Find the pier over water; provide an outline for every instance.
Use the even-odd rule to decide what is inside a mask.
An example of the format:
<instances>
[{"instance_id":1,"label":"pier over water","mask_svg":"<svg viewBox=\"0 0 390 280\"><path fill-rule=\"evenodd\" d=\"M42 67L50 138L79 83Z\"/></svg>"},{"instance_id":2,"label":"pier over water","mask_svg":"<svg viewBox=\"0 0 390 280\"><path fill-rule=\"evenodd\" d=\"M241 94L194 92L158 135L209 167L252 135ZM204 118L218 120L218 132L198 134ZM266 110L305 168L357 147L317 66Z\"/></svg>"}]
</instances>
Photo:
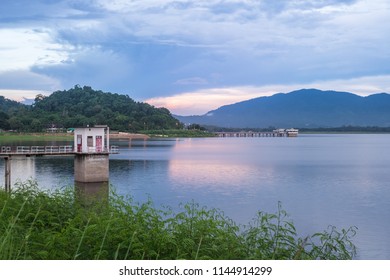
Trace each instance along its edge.
<instances>
[{"instance_id":1,"label":"pier over water","mask_svg":"<svg viewBox=\"0 0 390 280\"><path fill-rule=\"evenodd\" d=\"M276 129L272 131L266 132L256 132L250 131L230 132L216 132L215 134L219 137L297 137L298 135L298 129L294 129L293 128L289 129Z\"/></svg>"},{"instance_id":2,"label":"pier over water","mask_svg":"<svg viewBox=\"0 0 390 280\"><path fill-rule=\"evenodd\" d=\"M109 128L106 126L94 126L96 127L76 128L74 134L74 146L70 145L58 146L0 146L0 158L4 158L5 162L5 189L8 193L11 189L11 161L13 157L51 156L74 156L74 170L75 184L84 186L89 184L93 184L100 188L100 186L108 186L109 174L109 154L114 154L118 153L118 146L109 146Z\"/></svg>"},{"instance_id":3,"label":"pier over water","mask_svg":"<svg viewBox=\"0 0 390 280\"><path fill-rule=\"evenodd\" d=\"M78 152L74 150L73 146L69 145L63 146L0 146L0 157L15 156L46 156L50 155L63 156L72 156L76 154L80 154L83 152ZM108 149L104 149L98 150L95 148L91 147L88 149L88 153L111 154L119 153L118 146L112 146Z\"/></svg>"}]
</instances>

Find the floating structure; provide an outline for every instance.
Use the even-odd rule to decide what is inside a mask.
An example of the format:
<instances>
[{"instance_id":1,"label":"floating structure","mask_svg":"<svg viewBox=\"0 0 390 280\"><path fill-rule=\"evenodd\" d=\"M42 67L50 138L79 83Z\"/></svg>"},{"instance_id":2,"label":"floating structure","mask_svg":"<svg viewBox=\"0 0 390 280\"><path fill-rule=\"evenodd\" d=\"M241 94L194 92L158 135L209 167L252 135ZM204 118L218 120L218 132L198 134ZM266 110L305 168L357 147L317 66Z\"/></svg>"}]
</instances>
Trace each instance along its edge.
<instances>
[{"instance_id":1,"label":"floating structure","mask_svg":"<svg viewBox=\"0 0 390 280\"><path fill-rule=\"evenodd\" d=\"M297 137L300 130L292 128L290 129L276 129L272 131L266 132L256 132L250 131L230 132L215 132L216 136L221 137Z\"/></svg>"},{"instance_id":2,"label":"floating structure","mask_svg":"<svg viewBox=\"0 0 390 280\"><path fill-rule=\"evenodd\" d=\"M297 137L299 132L299 130L298 129L290 128L291 129L286 129L285 132L287 133L287 137Z\"/></svg>"},{"instance_id":3,"label":"floating structure","mask_svg":"<svg viewBox=\"0 0 390 280\"><path fill-rule=\"evenodd\" d=\"M63 146L1 146L0 151L0 157L4 158L5 162L5 190L10 192L11 184L11 161L13 157L50 156L74 156L74 175L76 184L98 183L96 185L108 184L109 178L109 154L115 154L119 152L118 147L109 145L109 128L103 124L99 126L79 128L74 128L74 146L69 145Z\"/></svg>"}]
</instances>

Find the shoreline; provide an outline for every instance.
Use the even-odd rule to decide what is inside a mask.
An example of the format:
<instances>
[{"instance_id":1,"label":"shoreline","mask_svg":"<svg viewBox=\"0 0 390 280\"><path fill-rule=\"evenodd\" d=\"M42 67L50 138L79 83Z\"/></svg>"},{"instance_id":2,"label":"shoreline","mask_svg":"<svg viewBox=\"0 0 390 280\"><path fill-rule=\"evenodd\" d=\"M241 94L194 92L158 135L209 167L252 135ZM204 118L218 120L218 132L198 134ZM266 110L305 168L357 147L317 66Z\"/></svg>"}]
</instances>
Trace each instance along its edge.
<instances>
[{"instance_id":1,"label":"shoreline","mask_svg":"<svg viewBox=\"0 0 390 280\"><path fill-rule=\"evenodd\" d=\"M142 131L142 133L130 133L122 132L118 133L110 134L110 140L146 140L154 138L204 138L215 137L217 136L212 136L213 132L205 133L199 133L191 131L183 131L180 133L174 133L171 131L165 131L165 133L158 134L156 131L150 131L150 134L146 131ZM0 145L5 142L14 141L73 141L74 135L67 133L34 133L0 132ZM390 134L390 131L336 131L301 131L300 129L299 134L302 135L308 135L323 134L327 135L336 134L342 135L343 134L371 134L375 135L382 134Z\"/></svg>"}]
</instances>

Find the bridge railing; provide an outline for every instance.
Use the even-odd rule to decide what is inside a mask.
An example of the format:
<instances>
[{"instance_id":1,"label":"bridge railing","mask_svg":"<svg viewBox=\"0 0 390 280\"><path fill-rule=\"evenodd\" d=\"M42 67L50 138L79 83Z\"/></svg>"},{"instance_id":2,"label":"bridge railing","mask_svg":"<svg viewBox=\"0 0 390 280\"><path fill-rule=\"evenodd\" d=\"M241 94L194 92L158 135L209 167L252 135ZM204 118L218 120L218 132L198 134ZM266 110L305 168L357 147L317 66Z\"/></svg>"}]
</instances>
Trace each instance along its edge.
<instances>
[{"instance_id":1,"label":"bridge railing","mask_svg":"<svg viewBox=\"0 0 390 280\"><path fill-rule=\"evenodd\" d=\"M15 147L7 146L2 146L0 151L2 152L0 153L6 153L27 154L62 154L73 153L74 151L72 146L68 145L69 146L19 146Z\"/></svg>"},{"instance_id":2,"label":"bridge railing","mask_svg":"<svg viewBox=\"0 0 390 280\"><path fill-rule=\"evenodd\" d=\"M9 146L2 146L1 149L2 154L3 153L7 153L11 152L11 147Z\"/></svg>"},{"instance_id":3,"label":"bridge railing","mask_svg":"<svg viewBox=\"0 0 390 280\"><path fill-rule=\"evenodd\" d=\"M31 152L34 153L44 153L45 149L43 146L32 146L31 148Z\"/></svg>"},{"instance_id":4,"label":"bridge railing","mask_svg":"<svg viewBox=\"0 0 390 280\"><path fill-rule=\"evenodd\" d=\"M110 148L106 148L92 147L88 147L88 153L108 153L106 152L111 153L119 153L119 147L117 146L111 146Z\"/></svg>"},{"instance_id":5,"label":"bridge railing","mask_svg":"<svg viewBox=\"0 0 390 280\"><path fill-rule=\"evenodd\" d=\"M119 147L117 146L111 146L110 149L110 153L119 153Z\"/></svg>"},{"instance_id":6,"label":"bridge railing","mask_svg":"<svg viewBox=\"0 0 390 280\"><path fill-rule=\"evenodd\" d=\"M28 146L17 146L16 151L16 153L21 154L31 153L30 152L30 147Z\"/></svg>"},{"instance_id":7,"label":"bridge railing","mask_svg":"<svg viewBox=\"0 0 390 280\"><path fill-rule=\"evenodd\" d=\"M27 154L35 155L56 154L70 154L75 153L73 146L69 145L65 146L19 146L15 147L7 146L1 146L0 154L22 154L20 155ZM119 146L112 146L108 149L106 148L102 149L102 148L89 147L88 153L119 153Z\"/></svg>"},{"instance_id":8,"label":"bridge railing","mask_svg":"<svg viewBox=\"0 0 390 280\"><path fill-rule=\"evenodd\" d=\"M59 152L62 153L73 153L74 151L73 146L69 146L71 145L67 146L59 146Z\"/></svg>"},{"instance_id":9,"label":"bridge railing","mask_svg":"<svg viewBox=\"0 0 390 280\"><path fill-rule=\"evenodd\" d=\"M69 153L73 153L73 147L69 145L70 146L45 146L45 154L49 154L62 153L60 154Z\"/></svg>"}]
</instances>

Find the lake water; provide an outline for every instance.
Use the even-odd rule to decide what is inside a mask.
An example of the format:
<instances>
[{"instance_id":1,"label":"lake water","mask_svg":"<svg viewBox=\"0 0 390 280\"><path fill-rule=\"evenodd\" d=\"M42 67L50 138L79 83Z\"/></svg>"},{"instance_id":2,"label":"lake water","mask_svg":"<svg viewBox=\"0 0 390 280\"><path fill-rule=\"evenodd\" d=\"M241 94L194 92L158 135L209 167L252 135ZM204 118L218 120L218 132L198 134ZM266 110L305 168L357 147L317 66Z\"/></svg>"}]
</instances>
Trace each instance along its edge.
<instances>
[{"instance_id":1,"label":"lake water","mask_svg":"<svg viewBox=\"0 0 390 280\"><path fill-rule=\"evenodd\" d=\"M241 224L247 224L255 215L258 210L273 213L277 211L278 200L289 214L301 236L325 230L329 224L339 228L358 227L358 235L353 239L358 248L358 259L390 259L390 135L344 135L300 135L296 138L212 138L190 139L170 139L124 142L114 143L120 145L120 154L110 156L110 181L120 194L129 194L137 201L144 202L150 197L156 206L167 205L176 209L180 208L180 203L195 201L202 205L222 209L226 215ZM58 187L73 184L73 158L61 158L44 157L12 159L13 182L18 178L24 180L30 177L35 177L42 188ZM0 170L4 170L4 161L0 161ZM4 186L4 178L0 183Z\"/></svg>"}]
</instances>

